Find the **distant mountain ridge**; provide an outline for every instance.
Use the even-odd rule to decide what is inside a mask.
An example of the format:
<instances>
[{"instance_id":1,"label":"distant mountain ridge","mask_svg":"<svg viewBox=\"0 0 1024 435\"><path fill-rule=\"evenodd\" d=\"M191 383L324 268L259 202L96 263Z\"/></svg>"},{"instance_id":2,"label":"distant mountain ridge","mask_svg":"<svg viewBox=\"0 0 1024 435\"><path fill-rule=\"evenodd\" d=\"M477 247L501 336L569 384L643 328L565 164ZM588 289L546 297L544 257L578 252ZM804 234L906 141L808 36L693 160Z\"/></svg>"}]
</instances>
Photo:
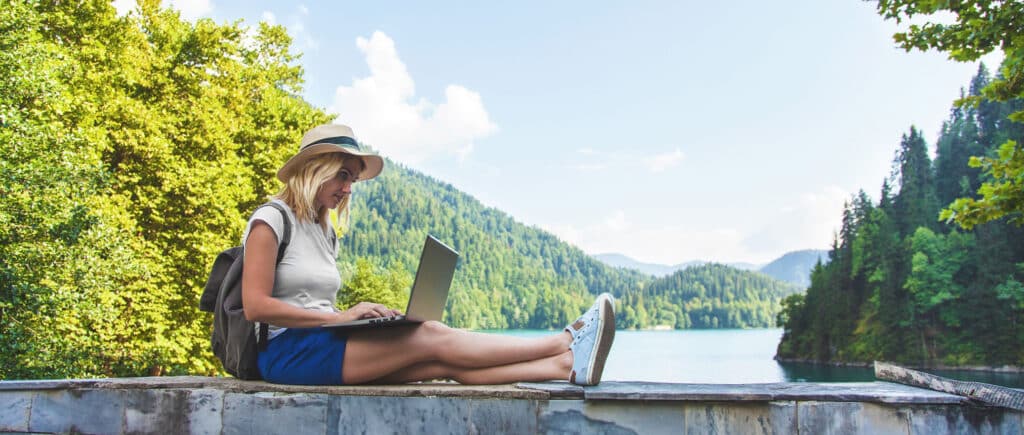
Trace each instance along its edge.
<instances>
[{"instance_id":1,"label":"distant mountain ridge","mask_svg":"<svg viewBox=\"0 0 1024 435\"><path fill-rule=\"evenodd\" d=\"M716 264L716 262L696 260L681 263L673 265L667 265L652 263L645 263L622 254L614 253L595 254L592 256L610 266L636 270L655 277L664 277L672 274L678 271L686 269L690 267L711 264ZM755 264L743 262L737 262L735 263L725 263L725 265L741 270L752 271L758 270L760 266Z\"/></svg>"},{"instance_id":2,"label":"distant mountain ridge","mask_svg":"<svg viewBox=\"0 0 1024 435\"><path fill-rule=\"evenodd\" d=\"M788 252L781 257L760 268L760 272L784 281L793 283L803 288L807 288L810 284L810 272L819 261L823 264L827 264L829 259L827 250L815 250L811 249Z\"/></svg>"},{"instance_id":3,"label":"distant mountain ridge","mask_svg":"<svg viewBox=\"0 0 1024 435\"><path fill-rule=\"evenodd\" d=\"M766 264L762 265L741 262L720 264L742 270L760 272L780 280L785 281L806 288L810 282L810 272L819 259L824 263L828 262L827 250L819 250L809 249L789 252ZM595 258L613 267L632 269L659 278L665 277L691 267L716 263L704 261L692 261L671 265L667 265L641 262L625 255L616 253L594 254Z\"/></svg>"},{"instance_id":4,"label":"distant mountain ridge","mask_svg":"<svg viewBox=\"0 0 1024 435\"><path fill-rule=\"evenodd\" d=\"M353 277L360 261L378 269L377 275L399 288L411 281L426 234L432 234L461 253L444 319L454 327L477 329L526 328L560 330L590 305L596 293L609 292L617 297L617 325L622 328L740 328L773 326L783 297L798 290L792 285L758 273L717 265L693 266L691 273L678 273L660 278L631 269L612 267L543 230L517 222L505 212L486 206L450 185L388 160L387 170L372 182L358 184L351 199L351 229L339 240L338 268L345 283Z\"/></svg>"}]
</instances>

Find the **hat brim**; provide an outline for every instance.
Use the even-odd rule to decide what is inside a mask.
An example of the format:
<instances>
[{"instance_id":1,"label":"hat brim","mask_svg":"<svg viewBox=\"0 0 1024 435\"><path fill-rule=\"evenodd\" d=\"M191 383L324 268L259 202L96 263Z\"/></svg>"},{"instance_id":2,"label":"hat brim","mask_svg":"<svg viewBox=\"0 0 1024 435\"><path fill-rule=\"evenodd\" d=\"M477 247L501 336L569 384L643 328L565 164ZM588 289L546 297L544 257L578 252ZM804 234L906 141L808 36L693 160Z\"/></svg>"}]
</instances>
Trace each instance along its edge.
<instances>
[{"instance_id":1,"label":"hat brim","mask_svg":"<svg viewBox=\"0 0 1024 435\"><path fill-rule=\"evenodd\" d=\"M323 143L319 143L305 147L298 153L292 157L281 167L277 173L277 177L280 181L285 182L292 176L294 172L300 168L312 158L318 155L330 153L341 153L361 158L365 164L365 168L359 175L359 180L364 181L374 178L382 172L384 164L382 157L375 153L358 151L335 144Z\"/></svg>"}]
</instances>

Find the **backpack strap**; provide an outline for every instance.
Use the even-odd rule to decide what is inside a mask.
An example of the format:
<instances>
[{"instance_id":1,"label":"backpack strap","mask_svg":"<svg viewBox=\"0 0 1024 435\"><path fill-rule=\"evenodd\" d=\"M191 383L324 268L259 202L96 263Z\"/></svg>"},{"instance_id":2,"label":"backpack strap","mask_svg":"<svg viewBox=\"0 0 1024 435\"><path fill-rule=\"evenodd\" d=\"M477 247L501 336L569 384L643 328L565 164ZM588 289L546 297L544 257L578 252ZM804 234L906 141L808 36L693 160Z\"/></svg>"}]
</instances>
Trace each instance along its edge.
<instances>
[{"instance_id":1,"label":"backpack strap","mask_svg":"<svg viewBox=\"0 0 1024 435\"><path fill-rule=\"evenodd\" d=\"M271 201L271 202L266 203L259 207L260 208L267 206L271 206L279 211L282 217L284 224L284 232L283 241L279 243L277 259L275 264L278 264L282 260L285 250L290 243L292 230L292 224L287 212L283 206L275 202Z\"/></svg>"},{"instance_id":2,"label":"backpack strap","mask_svg":"<svg viewBox=\"0 0 1024 435\"><path fill-rule=\"evenodd\" d=\"M271 201L260 206L257 209L267 206L271 206L279 211L282 217L284 224L284 233L283 240L279 243L277 256L275 266L280 263L287 248L290 243L292 230L292 224L287 212L283 206L275 202ZM269 331L268 324L264 323L259 323L259 331L257 341L259 351L266 350L269 340Z\"/></svg>"}]
</instances>

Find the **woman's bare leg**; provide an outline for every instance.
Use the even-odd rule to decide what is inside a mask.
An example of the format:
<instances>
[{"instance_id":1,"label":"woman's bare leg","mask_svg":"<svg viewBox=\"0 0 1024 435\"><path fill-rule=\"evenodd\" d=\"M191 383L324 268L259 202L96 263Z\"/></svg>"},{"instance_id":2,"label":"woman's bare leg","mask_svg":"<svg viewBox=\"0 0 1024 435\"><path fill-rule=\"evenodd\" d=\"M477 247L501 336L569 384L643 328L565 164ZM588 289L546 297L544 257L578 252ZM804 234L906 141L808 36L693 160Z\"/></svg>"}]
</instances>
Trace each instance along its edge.
<instances>
[{"instance_id":1,"label":"woman's bare leg","mask_svg":"<svg viewBox=\"0 0 1024 435\"><path fill-rule=\"evenodd\" d=\"M471 332L454 329L437 322L426 322L417 326L390 328L350 334L346 348L342 373L345 384L366 383L423 363L440 362L444 367L457 368L492 368L523 362L538 360L563 354L568 350L572 338L567 332L540 338L526 338ZM563 379L566 373L549 379Z\"/></svg>"},{"instance_id":2,"label":"woman's bare leg","mask_svg":"<svg viewBox=\"0 0 1024 435\"><path fill-rule=\"evenodd\" d=\"M543 381L555 379L565 379L572 366L573 361L571 352L566 351L561 354L535 360L485 368L466 368L453 366L439 362L429 362L417 364L400 370L396 372L374 380L375 383L391 384L404 383L437 379L452 379L462 384L499 384L515 382L536 381Z\"/></svg>"}]
</instances>

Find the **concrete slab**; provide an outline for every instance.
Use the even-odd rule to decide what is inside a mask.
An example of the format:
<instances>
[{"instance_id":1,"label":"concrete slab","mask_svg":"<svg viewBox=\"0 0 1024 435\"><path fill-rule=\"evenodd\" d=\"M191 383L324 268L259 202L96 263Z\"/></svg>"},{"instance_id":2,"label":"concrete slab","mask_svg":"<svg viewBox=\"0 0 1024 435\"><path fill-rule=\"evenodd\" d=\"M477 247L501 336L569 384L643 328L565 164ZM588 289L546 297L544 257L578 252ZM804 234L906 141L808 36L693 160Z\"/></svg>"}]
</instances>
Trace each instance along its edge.
<instances>
[{"instance_id":1,"label":"concrete slab","mask_svg":"<svg viewBox=\"0 0 1024 435\"><path fill-rule=\"evenodd\" d=\"M430 382L395 385L317 386L290 385L274 384L261 381L244 381L229 377L176 376L168 377L107 378L97 379L21 381L0 381L0 391L68 390L77 389L116 389L120 390L137 389L147 390L172 388L181 389L216 389L227 392L268 392L374 396L425 397L471 397L492 398L545 399L551 395L543 390L517 388L513 384L499 385L462 385L450 382Z\"/></svg>"},{"instance_id":2,"label":"concrete slab","mask_svg":"<svg viewBox=\"0 0 1024 435\"><path fill-rule=\"evenodd\" d=\"M687 402L684 406L685 429L680 433L691 434L788 434L797 433L796 427L796 406L794 402L732 403L713 402L709 403L699 403Z\"/></svg>"},{"instance_id":3,"label":"concrete slab","mask_svg":"<svg viewBox=\"0 0 1024 435\"><path fill-rule=\"evenodd\" d=\"M470 403L470 414L467 432L471 434L523 434L538 433L539 429L536 416L540 413L540 402L535 400L493 399L472 399Z\"/></svg>"},{"instance_id":4,"label":"concrete slab","mask_svg":"<svg viewBox=\"0 0 1024 435\"><path fill-rule=\"evenodd\" d=\"M1020 434L1024 433L1022 422L1023 413L993 413L990 408L982 407L967 406L954 410L939 406L928 406L907 410L909 418L909 434L926 435L934 433L937 427L950 428L952 433L993 434Z\"/></svg>"},{"instance_id":5,"label":"concrete slab","mask_svg":"<svg viewBox=\"0 0 1024 435\"><path fill-rule=\"evenodd\" d=\"M131 389L122 391L124 398L124 431L130 433L150 434L161 433L187 433L190 429L190 404L189 400L190 392L184 389L163 389L145 390Z\"/></svg>"},{"instance_id":6,"label":"concrete slab","mask_svg":"<svg viewBox=\"0 0 1024 435\"><path fill-rule=\"evenodd\" d=\"M634 422L622 424L605 413L597 412L592 415L588 412L586 404L581 400L558 400L549 402L547 406L538 417L538 433L555 434L600 434L631 435L641 433L680 433L678 432L665 432L664 427L672 424L671 422L681 422L682 418L677 409L669 409L666 416L666 408L651 409L661 416L656 427L648 426L647 431L638 431Z\"/></svg>"},{"instance_id":7,"label":"concrete slab","mask_svg":"<svg viewBox=\"0 0 1024 435\"><path fill-rule=\"evenodd\" d=\"M909 426L909 417L901 408L868 403L852 402L817 402L811 401L797 403L798 429L800 433L831 434L844 434L859 433L872 434L907 433Z\"/></svg>"},{"instance_id":8,"label":"concrete slab","mask_svg":"<svg viewBox=\"0 0 1024 435\"><path fill-rule=\"evenodd\" d=\"M201 389L189 390L188 407L189 418L188 421L188 433L195 435L214 435L222 433L223 426L221 417L223 408L225 393L220 389Z\"/></svg>"},{"instance_id":9,"label":"concrete slab","mask_svg":"<svg viewBox=\"0 0 1024 435\"><path fill-rule=\"evenodd\" d=\"M982 408L953 395L884 382L840 384L797 383L730 385L607 382L597 387L580 387L563 382L530 383L490 386L464 386L448 382L382 386L287 386L223 378L173 377L51 381L0 381L0 432L233 434L238 433L529 433L751 433L774 434L803 433L1024 433L1024 413L1000 408Z\"/></svg>"},{"instance_id":10,"label":"concrete slab","mask_svg":"<svg viewBox=\"0 0 1024 435\"><path fill-rule=\"evenodd\" d=\"M470 421L469 407L465 404L473 399L459 399L444 397L425 398L421 397L398 398L392 397L367 397L335 396L331 399L337 401L340 412L336 417L339 433L384 433L407 434L446 434L465 433Z\"/></svg>"},{"instance_id":11,"label":"concrete slab","mask_svg":"<svg viewBox=\"0 0 1024 435\"><path fill-rule=\"evenodd\" d=\"M802 401L810 400L831 401L853 401L904 404L962 404L966 400L959 396L886 382L850 383L776 383L754 384L693 384L634 382L604 382L597 386L580 388L586 400L658 400L681 401ZM523 387L538 389L555 394L566 394L567 388L561 385L542 384L518 384Z\"/></svg>"},{"instance_id":12,"label":"concrete slab","mask_svg":"<svg viewBox=\"0 0 1024 435\"><path fill-rule=\"evenodd\" d=\"M327 424L328 395L322 394L262 392L264 393L227 393L224 397L222 417L223 433L228 434L282 434L286 433L305 434L326 434Z\"/></svg>"},{"instance_id":13,"label":"concrete slab","mask_svg":"<svg viewBox=\"0 0 1024 435\"><path fill-rule=\"evenodd\" d=\"M33 401L28 430L32 432L49 432L66 433L71 432L89 434L105 434L122 433L124 406L122 392L113 391L86 389L80 390L37 391Z\"/></svg>"},{"instance_id":14,"label":"concrete slab","mask_svg":"<svg viewBox=\"0 0 1024 435\"><path fill-rule=\"evenodd\" d=\"M30 411L34 393L30 392L15 392L7 394L0 394L0 432L28 432Z\"/></svg>"}]
</instances>

